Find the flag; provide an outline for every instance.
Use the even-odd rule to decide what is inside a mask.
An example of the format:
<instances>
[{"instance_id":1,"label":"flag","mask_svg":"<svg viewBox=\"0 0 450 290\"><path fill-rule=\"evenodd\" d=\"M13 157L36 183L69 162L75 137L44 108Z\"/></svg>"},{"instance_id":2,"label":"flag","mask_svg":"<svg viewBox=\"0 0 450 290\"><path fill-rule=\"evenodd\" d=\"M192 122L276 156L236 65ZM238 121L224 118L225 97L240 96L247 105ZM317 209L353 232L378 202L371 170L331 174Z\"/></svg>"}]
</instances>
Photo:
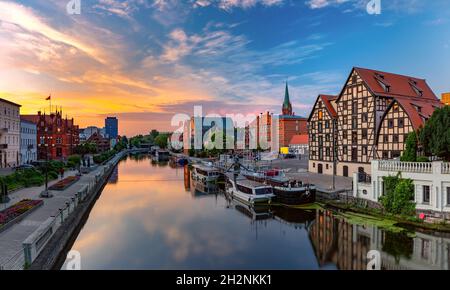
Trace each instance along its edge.
<instances>
[{"instance_id":1,"label":"flag","mask_svg":"<svg viewBox=\"0 0 450 290\"><path fill-rule=\"evenodd\" d=\"M46 98L47 101L51 100L51 96L50 96Z\"/></svg>"}]
</instances>

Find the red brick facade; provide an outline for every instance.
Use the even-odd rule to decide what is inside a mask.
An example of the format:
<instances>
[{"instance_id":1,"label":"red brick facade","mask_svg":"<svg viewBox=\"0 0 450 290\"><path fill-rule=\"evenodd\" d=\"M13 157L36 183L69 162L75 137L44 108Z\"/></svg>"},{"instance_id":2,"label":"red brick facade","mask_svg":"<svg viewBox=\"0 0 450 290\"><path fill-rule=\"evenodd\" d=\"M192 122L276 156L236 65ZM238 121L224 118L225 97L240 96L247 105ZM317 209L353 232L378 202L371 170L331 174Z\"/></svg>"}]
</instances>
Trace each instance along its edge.
<instances>
[{"instance_id":1,"label":"red brick facade","mask_svg":"<svg viewBox=\"0 0 450 290\"><path fill-rule=\"evenodd\" d=\"M57 111L49 115L40 113L39 111L37 115L23 115L22 119L35 123L37 126L37 141L38 159L42 160L46 159L46 155L48 154L48 158L54 160L64 160L75 152L72 151L79 143L79 126L74 124L74 119L63 118L62 111Z\"/></svg>"}]
</instances>

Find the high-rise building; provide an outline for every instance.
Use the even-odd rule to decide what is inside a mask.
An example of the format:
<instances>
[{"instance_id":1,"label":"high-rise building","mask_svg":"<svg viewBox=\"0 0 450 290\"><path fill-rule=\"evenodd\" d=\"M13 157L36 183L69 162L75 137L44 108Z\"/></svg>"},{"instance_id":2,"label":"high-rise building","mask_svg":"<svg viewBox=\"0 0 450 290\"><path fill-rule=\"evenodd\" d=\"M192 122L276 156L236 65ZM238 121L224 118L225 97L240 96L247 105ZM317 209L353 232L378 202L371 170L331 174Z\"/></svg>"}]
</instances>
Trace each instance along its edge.
<instances>
[{"instance_id":1,"label":"high-rise building","mask_svg":"<svg viewBox=\"0 0 450 290\"><path fill-rule=\"evenodd\" d=\"M0 168L4 168L13 167L19 165L20 159L20 105L0 98Z\"/></svg>"},{"instance_id":2,"label":"high-rise building","mask_svg":"<svg viewBox=\"0 0 450 290\"><path fill-rule=\"evenodd\" d=\"M107 117L105 120L105 132L106 136L105 137L109 139L116 139L118 136L118 119L115 117Z\"/></svg>"}]
</instances>

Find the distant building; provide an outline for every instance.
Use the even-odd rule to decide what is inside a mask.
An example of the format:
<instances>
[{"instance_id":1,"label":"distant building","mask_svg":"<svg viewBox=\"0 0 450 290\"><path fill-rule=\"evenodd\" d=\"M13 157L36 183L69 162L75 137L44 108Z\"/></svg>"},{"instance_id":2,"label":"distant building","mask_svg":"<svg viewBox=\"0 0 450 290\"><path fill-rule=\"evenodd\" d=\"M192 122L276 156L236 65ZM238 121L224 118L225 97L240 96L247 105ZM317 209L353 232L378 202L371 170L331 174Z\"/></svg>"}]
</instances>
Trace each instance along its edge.
<instances>
[{"instance_id":1,"label":"distant building","mask_svg":"<svg viewBox=\"0 0 450 290\"><path fill-rule=\"evenodd\" d=\"M29 164L33 162L37 160L37 127L35 123L25 120L21 120L20 125L20 165Z\"/></svg>"},{"instance_id":2,"label":"distant building","mask_svg":"<svg viewBox=\"0 0 450 290\"><path fill-rule=\"evenodd\" d=\"M198 149L203 148L207 145L209 140L212 139L212 134L220 132L225 133L225 135L229 137L228 141L234 143L234 137L235 137L233 120L231 118L223 117L214 118L212 117L191 117L190 121L185 123L184 131L183 136L183 144L184 152L187 153L191 149ZM224 150L226 146L224 143ZM209 132L210 135L206 134Z\"/></svg>"},{"instance_id":3,"label":"distant building","mask_svg":"<svg viewBox=\"0 0 450 290\"><path fill-rule=\"evenodd\" d=\"M304 155L308 156L309 148L308 136L309 135L306 134L302 135L297 135L293 136L289 143L289 153L304 156Z\"/></svg>"},{"instance_id":4,"label":"distant building","mask_svg":"<svg viewBox=\"0 0 450 290\"><path fill-rule=\"evenodd\" d=\"M74 154L73 150L79 143L79 126L74 124L74 119L63 118L62 111L57 110L49 115L43 114L39 111L37 115L23 115L21 119L32 122L37 125L38 160L43 160L47 157L50 159L63 160L67 159L69 156Z\"/></svg>"},{"instance_id":5,"label":"distant building","mask_svg":"<svg viewBox=\"0 0 450 290\"><path fill-rule=\"evenodd\" d=\"M280 148L285 148L289 147L289 143L295 135L307 134L307 119L297 115L293 112L288 85L286 82L284 101L282 107L282 114L274 116L274 115L268 112L259 115L253 123L248 127L252 128L256 128L256 135L258 138L257 142L260 147L264 149L270 146L270 150L274 150L276 145ZM278 134L278 144L271 144L277 141L272 134ZM278 120L278 128L275 127L275 120ZM262 146L264 141L265 146Z\"/></svg>"},{"instance_id":6,"label":"distant building","mask_svg":"<svg viewBox=\"0 0 450 290\"><path fill-rule=\"evenodd\" d=\"M309 119L310 149L309 171L317 173L332 174L334 170L340 176L351 176L357 172L370 174L371 169L370 162L375 159L392 159L400 157L405 146L406 136L411 132L420 128L431 116L435 109L443 106L424 79L361 68L353 68L341 92L336 98L331 96L326 97L320 96L314 106ZM336 155L337 168L333 168L334 151ZM336 127L333 131L332 120L336 121ZM336 144L335 151L332 144ZM336 115L332 117L334 110Z\"/></svg>"},{"instance_id":7,"label":"distant building","mask_svg":"<svg viewBox=\"0 0 450 290\"><path fill-rule=\"evenodd\" d=\"M442 98L441 100L444 105L450 105L450 93L444 93L442 94Z\"/></svg>"},{"instance_id":8,"label":"distant building","mask_svg":"<svg viewBox=\"0 0 450 290\"><path fill-rule=\"evenodd\" d=\"M0 168L6 168L13 167L19 165L20 161L20 109L21 105L0 98Z\"/></svg>"},{"instance_id":9,"label":"distant building","mask_svg":"<svg viewBox=\"0 0 450 290\"><path fill-rule=\"evenodd\" d=\"M94 134L100 134L101 136L106 137L105 128L99 128L95 126L90 126L82 130L81 128L79 131L79 135L80 143L84 143L85 142Z\"/></svg>"},{"instance_id":10,"label":"distant building","mask_svg":"<svg viewBox=\"0 0 450 290\"><path fill-rule=\"evenodd\" d=\"M105 120L105 135L104 137L111 139L117 139L118 135L118 119L115 117L107 117Z\"/></svg>"},{"instance_id":11,"label":"distant building","mask_svg":"<svg viewBox=\"0 0 450 290\"><path fill-rule=\"evenodd\" d=\"M92 143L96 144L97 150L98 153L102 153L107 151L110 150L111 144L109 139L105 138L100 134L98 133L93 133L87 141L87 143Z\"/></svg>"}]
</instances>

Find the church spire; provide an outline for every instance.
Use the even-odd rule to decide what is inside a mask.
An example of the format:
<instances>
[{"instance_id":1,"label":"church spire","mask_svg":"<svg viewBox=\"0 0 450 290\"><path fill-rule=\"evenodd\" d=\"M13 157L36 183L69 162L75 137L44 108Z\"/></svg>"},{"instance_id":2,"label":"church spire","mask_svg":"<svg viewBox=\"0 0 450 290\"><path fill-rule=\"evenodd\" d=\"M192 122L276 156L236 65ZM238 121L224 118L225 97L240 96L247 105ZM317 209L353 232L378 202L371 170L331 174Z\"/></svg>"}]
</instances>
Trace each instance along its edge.
<instances>
[{"instance_id":1,"label":"church spire","mask_svg":"<svg viewBox=\"0 0 450 290\"><path fill-rule=\"evenodd\" d=\"M286 82L285 95L284 102L282 107L282 111L283 115L292 115L292 106L290 100L288 84L287 80Z\"/></svg>"}]
</instances>

